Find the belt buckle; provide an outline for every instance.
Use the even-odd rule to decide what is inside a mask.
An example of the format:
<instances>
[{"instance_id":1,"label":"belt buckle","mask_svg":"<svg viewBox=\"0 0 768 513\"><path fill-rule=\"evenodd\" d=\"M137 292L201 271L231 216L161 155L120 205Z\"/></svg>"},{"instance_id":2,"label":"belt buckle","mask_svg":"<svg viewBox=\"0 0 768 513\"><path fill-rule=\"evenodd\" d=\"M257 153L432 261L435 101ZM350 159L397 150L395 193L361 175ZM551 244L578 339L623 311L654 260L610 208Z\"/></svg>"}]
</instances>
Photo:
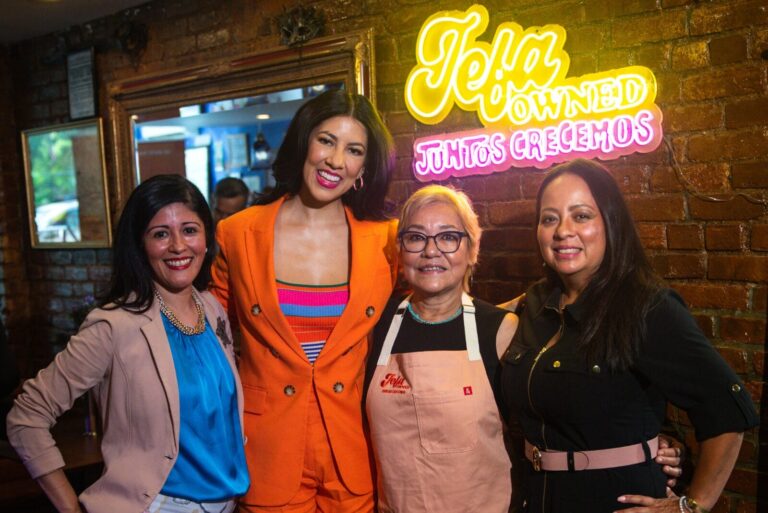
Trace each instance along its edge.
<instances>
[{"instance_id":1,"label":"belt buckle","mask_svg":"<svg viewBox=\"0 0 768 513\"><path fill-rule=\"evenodd\" d=\"M532 455L532 463L535 471L537 472L541 471L541 463L542 457L541 452L537 446L533 446Z\"/></svg>"}]
</instances>

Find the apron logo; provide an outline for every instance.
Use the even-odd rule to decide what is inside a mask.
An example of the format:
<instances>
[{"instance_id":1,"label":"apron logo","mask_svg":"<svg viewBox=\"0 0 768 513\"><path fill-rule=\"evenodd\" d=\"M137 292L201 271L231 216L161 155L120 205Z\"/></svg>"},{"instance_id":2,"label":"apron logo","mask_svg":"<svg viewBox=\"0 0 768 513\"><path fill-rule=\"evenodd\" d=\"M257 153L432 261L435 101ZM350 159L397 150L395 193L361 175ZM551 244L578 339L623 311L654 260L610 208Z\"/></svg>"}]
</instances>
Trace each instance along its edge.
<instances>
[{"instance_id":1,"label":"apron logo","mask_svg":"<svg viewBox=\"0 0 768 513\"><path fill-rule=\"evenodd\" d=\"M464 395L467 396L473 395L472 387L470 386L464 386L463 389Z\"/></svg>"},{"instance_id":2,"label":"apron logo","mask_svg":"<svg viewBox=\"0 0 768 513\"><path fill-rule=\"evenodd\" d=\"M394 373L388 373L381 382L380 386L382 393L394 393L403 394L411 388L406 381L405 378Z\"/></svg>"}]
</instances>

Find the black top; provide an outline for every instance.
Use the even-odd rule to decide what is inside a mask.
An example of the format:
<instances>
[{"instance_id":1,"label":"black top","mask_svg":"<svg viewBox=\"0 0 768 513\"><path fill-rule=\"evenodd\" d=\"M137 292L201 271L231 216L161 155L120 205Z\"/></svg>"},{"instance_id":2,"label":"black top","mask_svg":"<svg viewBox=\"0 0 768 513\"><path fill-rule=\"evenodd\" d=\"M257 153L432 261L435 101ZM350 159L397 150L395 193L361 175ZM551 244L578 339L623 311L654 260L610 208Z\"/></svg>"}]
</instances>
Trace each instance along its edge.
<instances>
[{"instance_id":1,"label":"black top","mask_svg":"<svg viewBox=\"0 0 768 513\"><path fill-rule=\"evenodd\" d=\"M552 450L592 450L636 444L659 434L668 400L686 411L700 440L728 432L741 432L759 423L750 398L743 385L702 333L679 296L671 290L663 290L647 318L647 333L633 367L626 371L609 372L603 362L589 361L576 344L579 320L589 313L588 306L577 302L566 307L562 315L562 335L558 342L533 362L540 349L561 329L561 317L558 307L561 292L540 281L528 290L518 330L509 349L502 359L501 384L502 401L512 417L517 419L526 438L535 445ZM622 494L639 494L664 497L666 479L659 465L649 462L620 468L575 472L534 472L528 463L530 512L565 513L595 513L610 512L624 507L615 498Z\"/></svg>"},{"instance_id":2,"label":"black top","mask_svg":"<svg viewBox=\"0 0 768 513\"><path fill-rule=\"evenodd\" d=\"M463 315L443 324L426 324L416 321L406 309L401 327L392 349L392 354L401 354L415 352L450 350L466 350ZM499 362L496 347L496 335L505 315L510 313L484 301L473 298L480 350L482 359L491 385L498 380ZM405 296L393 296L389 301L380 319L374 329L373 343L367 361L363 402L364 400L388 331L397 308Z\"/></svg>"}]
</instances>

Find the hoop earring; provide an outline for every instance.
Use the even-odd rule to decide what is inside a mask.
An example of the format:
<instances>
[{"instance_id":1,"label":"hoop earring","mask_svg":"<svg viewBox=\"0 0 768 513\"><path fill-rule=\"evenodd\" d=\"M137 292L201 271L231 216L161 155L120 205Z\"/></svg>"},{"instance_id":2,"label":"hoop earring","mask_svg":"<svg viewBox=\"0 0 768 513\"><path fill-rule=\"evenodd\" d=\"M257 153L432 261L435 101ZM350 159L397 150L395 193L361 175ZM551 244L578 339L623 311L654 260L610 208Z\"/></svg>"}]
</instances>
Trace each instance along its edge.
<instances>
[{"instance_id":1,"label":"hoop earring","mask_svg":"<svg viewBox=\"0 0 768 513\"><path fill-rule=\"evenodd\" d=\"M361 174L355 181L353 184L353 188L356 192L364 187L364 183L363 174ZM358 179L360 183L359 184L358 186Z\"/></svg>"}]
</instances>

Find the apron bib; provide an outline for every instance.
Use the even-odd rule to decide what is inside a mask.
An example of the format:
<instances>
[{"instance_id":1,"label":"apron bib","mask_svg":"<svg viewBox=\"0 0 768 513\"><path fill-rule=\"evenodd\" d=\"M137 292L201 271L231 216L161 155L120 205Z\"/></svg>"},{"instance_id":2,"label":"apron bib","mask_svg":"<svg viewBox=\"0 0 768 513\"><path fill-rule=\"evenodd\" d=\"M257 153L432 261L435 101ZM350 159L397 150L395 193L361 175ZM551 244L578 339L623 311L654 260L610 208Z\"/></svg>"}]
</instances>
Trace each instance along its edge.
<instances>
[{"instance_id":1,"label":"apron bib","mask_svg":"<svg viewBox=\"0 0 768 513\"><path fill-rule=\"evenodd\" d=\"M400 304L388 330L367 395L366 405L378 471L378 507L380 513L507 513L511 497L510 461L503 441L502 423L481 356L475 320L475 307L466 293L462 297L466 351L431 351L391 355L410 296Z\"/></svg>"}]
</instances>

